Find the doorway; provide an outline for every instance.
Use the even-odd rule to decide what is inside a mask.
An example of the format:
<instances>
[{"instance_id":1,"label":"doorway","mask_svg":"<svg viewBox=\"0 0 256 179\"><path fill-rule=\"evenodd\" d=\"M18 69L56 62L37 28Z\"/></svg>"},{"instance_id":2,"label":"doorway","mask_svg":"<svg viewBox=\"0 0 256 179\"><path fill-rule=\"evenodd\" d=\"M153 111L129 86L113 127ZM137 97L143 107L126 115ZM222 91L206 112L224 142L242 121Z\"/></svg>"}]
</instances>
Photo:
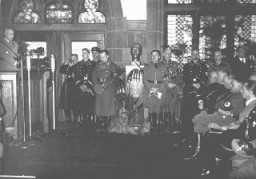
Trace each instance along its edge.
<instances>
[{"instance_id":1,"label":"doorway","mask_svg":"<svg viewBox=\"0 0 256 179\"><path fill-rule=\"evenodd\" d=\"M80 61L82 58L82 49L84 48L88 48L86 49L91 50L92 47L97 46L102 49L104 48L104 34L102 33L65 33L64 36L64 49L63 56L64 54L63 62L73 54L77 54ZM89 58L92 59L92 57Z\"/></svg>"},{"instance_id":2,"label":"doorway","mask_svg":"<svg viewBox=\"0 0 256 179\"><path fill-rule=\"evenodd\" d=\"M104 40L104 33L92 33L67 32L63 32L61 36L62 36L61 49L61 61L59 65L59 67L68 59L71 57L71 54L76 54L78 55L78 59L81 60L82 58L82 49L86 48L90 51L92 47L96 46L100 48L100 49L104 49L105 45ZM57 102L59 101L59 97L62 85L64 83L66 76L59 73L57 73L58 78L57 93ZM64 111L62 110L57 110L59 111L58 116L58 120L60 121L64 121L65 119ZM90 56L90 60L92 60L92 56Z\"/></svg>"}]
</instances>

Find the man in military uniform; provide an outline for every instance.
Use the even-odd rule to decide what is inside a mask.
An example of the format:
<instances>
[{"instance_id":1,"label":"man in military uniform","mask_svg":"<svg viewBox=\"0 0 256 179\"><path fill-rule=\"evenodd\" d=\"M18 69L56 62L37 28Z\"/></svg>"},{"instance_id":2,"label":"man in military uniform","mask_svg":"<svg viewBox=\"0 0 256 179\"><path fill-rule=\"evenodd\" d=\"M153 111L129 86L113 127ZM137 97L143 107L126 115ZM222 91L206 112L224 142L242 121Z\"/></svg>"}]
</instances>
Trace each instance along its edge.
<instances>
[{"instance_id":1,"label":"man in military uniform","mask_svg":"<svg viewBox=\"0 0 256 179\"><path fill-rule=\"evenodd\" d=\"M161 55L159 50L153 50L151 53L152 60L150 64L146 65L144 68L143 81L144 85L143 94L143 99L144 107L148 108L149 110L149 119L151 124L152 132L156 132L156 127L163 124L163 116L161 116L162 110L164 104L164 100L166 97L167 84L166 79L168 75L168 71L167 66L160 62Z\"/></svg>"},{"instance_id":2,"label":"man in military uniform","mask_svg":"<svg viewBox=\"0 0 256 179\"><path fill-rule=\"evenodd\" d=\"M219 158L229 160L233 153L234 152L227 152L231 150L231 142L234 137L244 137L245 132L244 125L238 130L234 130L238 128L237 124L245 119L249 119L255 106L255 95L249 95L244 93L242 89L244 89L242 81L238 77L234 77L232 81L231 95L225 96L219 104L219 110L213 114L209 115L201 116L202 117L196 116L193 120L195 123L195 132L204 132L209 130L209 126L211 128L222 130L233 129L223 133L217 134L210 132L204 134L204 140L202 140L203 149L200 153L199 158L203 164L202 168L201 175L209 175L212 171L216 165L215 157ZM245 107L245 102L242 98L246 98L248 101ZM202 127L206 125L208 127ZM223 150L227 148L229 150Z\"/></svg>"},{"instance_id":3,"label":"man in military uniform","mask_svg":"<svg viewBox=\"0 0 256 179\"><path fill-rule=\"evenodd\" d=\"M79 98L77 100L77 109L78 109L81 120L81 122L85 121L86 122L91 122L94 115L94 110L95 96L93 88L92 75L92 71L94 70L96 63L93 63L89 58L90 51L86 48L82 49L82 60L80 61L76 64L76 68L75 79L76 85L79 89L79 93L78 94Z\"/></svg>"},{"instance_id":4,"label":"man in military uniform","mask_svg":"<svg viewBox=\"0 0 256 179\"><path fill-rule=\"evenodd\" d=\"M207 114L211 114L215 112L217 103L226 93L230 93L231 83L231 78L229 78L229 75L227 70L223 69L222 70L210 72L209 77L209 82L208 84L203 91L203 95L202 93L203 99L203 109L207 111ZM216 79L212 79L215 78L215 74L216 75Z\"/></svg>"},{"instance_id":5,"label":"man in military uniform","mask_svg":"<svg viewBox=\"0 0 256 179\"><path fill-rule=\"evenodd\" d=\"M95 63L99 63L100 61L100 48L98 47L95 47L91 48L91 49L93 60L91 60Z\"/></svg>"},{"instance_id":6,"label":"man in military uniform","mask_svg":"<svg viewBox=\"0 0 256 179\"><path fill-rule=\"evenodd\" d=\"M117 70L119 67L113 62L109 59L109 54L108 50L103 50L100 52L100 56L101 62L97 64L93 72L93 82L94 88L96 95L96 107L95 112L96 110L97 121L99 124L98 129L101 130L105 130L108 128L111 118L116 114L115 105L115 95L116 89L115 82L115 78L118 77Z\"/></svg>"},{"instance_id":7,"label":"man in military uniform","mask_svg":"<svg viewBox=\"0 0 256 179\"><path fill-rule=\"evenodd\" d=\"M168 78L167 76L168 81L167 96L165 99L164 112L164 124L167 131L171 130L172 128L175 129L178 121L180 120L180 113L179 115L180 110L180 106L181 102L180 101L179 94L181 91L181 85L182 81L181 76L179 73L178 63L174 61L171 60L171 56L172 50L170 46L168 46L164 49L163 56L164 58L163 63L167 66L168 72Z\"/></svg>"},{"instance_id":8,"label":"man in military uniform","mask_svg":"<svg viewBox=\"0 0 256 179\"><path fill-rule=\"evenodd\" d=\"M231 83L232 83L230 91L230 93L228 93L224 96L218 102L218 107L217 111L212 114L201 113L195 116L192 121L193 121L194 125L194 132L199 133L203 133L209 130L208 125L210 123L215 123L221 126L229 125L237 119L245 104L241 93L242 85L243 84L235 79L232 79Z\"/></svg>"},{"instance_id":9,"label":"man in military uniform","mask_svg":"<svg viewBox=\"0 0 256 179\"><path fill-rule=\"evenodd\" d=\"M193 128L192 119L195 115L199 113L200 111L198 104L198 98L202 95L201 93L203 89L207 83L208 79L207 74L207 68L205 64L206 63L201 62L199 58L199 54L198 50L193 50L192 53L191 58L191 62L187 63L184 67L183 74L184 87L183 94L184 94L183 101L182 112L183 128L184 136L189 144L193 139Z\"/></svg>"},{"instance_id":10,"label":"man in military uniform","mask_svg":"<svg viewBox=\"0 0 256 179\"><path fill-rule=\"evenodd\" d=\"M78 90L76 86L74 77L75 77L76 70L75 65L78 61L78 55L76 54L72 54L70 59L66 60L66 62L61 65L59 72L66 75L66 78L62 86L60 94L59 108L64 110L65 115L67 123L68 122L75 122L73 121L77 120L78 114L76 102L77 98Z\"/></svg>"},{"instance_id":11,"label":"man in military uniform","mask_svg":"<svg viewBox=\"0 0 256 179\"><path fill-rule=\"evenodd\" d=\"M223 55L221 51L222 50L216 50L214 53L214 60L212 64L211 64L209 68L209 72L213 71L217 71L224 70L228 72L229 73L233 72L232 71L230 65L224 61L223 60Z\"/></svg>"},{"instance_id":12,"label":"man in military uniform","mask_svg":"<svg viewBox=\"0 0 256 179\"><path fill-rule=\"evenodd\" d=\"M16 68L17 61L16 61L18 50L18 45L14 40L13 42L14 34L14 30L11 28L5 28L4 32L4 36L2 40L1 38L0 45L0 71L17 71L17 66Z\"/></svg>"}]
</instances>

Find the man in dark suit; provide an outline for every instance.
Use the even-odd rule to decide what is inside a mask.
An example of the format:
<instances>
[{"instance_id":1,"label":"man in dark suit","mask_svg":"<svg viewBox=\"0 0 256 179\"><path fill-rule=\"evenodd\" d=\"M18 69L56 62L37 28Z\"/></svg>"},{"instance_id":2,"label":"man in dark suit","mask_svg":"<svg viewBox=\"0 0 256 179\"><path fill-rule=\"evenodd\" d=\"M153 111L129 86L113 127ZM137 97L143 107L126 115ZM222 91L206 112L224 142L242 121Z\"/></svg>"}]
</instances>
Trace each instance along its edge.
<instances>
[{"instance_id":1,"label":"man in dark suit","mask_svg":"<svg viewBox=\"0 0 256 179\"><path fill-rule=\"evenodd\" d=\"M236 76L244 77L242 78L244 79L242 80L247 81L249 77L253 71L254 65L252 61L250 59L246 58L246 51L245 47L240 47L237 49L237 53L236 56L230 64L232 71L232 73Z\"/></svg>"},{"instance_id":2,"label":"man in dark suit","mask_svg":"<svg viewBox=\"0 0 256 179\"><path fill-rule=\"evenodd\" d=\"M203 89L207 83L208 79L207 74L207 68L205 64L206 63L201 62L199 58L199 54L198 50L193 50L191 56L191 62L185 64L183 72L183 80L185 85L184 88L184 93L182 111L183 129L184 135L188 142L190 143L193 139L193 129L192 118L197 114L200 112L199 106L198 104L199 100L198 100L202 94Z\"/></svg>"},{"instance_id":3,"label":"man in dark suit","mask_svg":"<svg viewBox=\"0 0 256 179\"><path fill-rule=\"evenodd\" d=\"M11 28L5 28L4 32L4 36L2 40L1 38L0 45L0 71L17 71L16 63L17 63L15 59L17 58L18 49L18 45L14 40L13 42L14 34L14 30Z\"/></svg>"},{"instance_id":4,"label":"man in dark suit","mask_svg":"<svg viewBox=\"0 0 256 179\"><path fill-rule=\"evenodd\" d=\"M233 72L232 71L230 65L224 61L223 60L223 55L221 51L222 50L216 50L214 53L214 60L212 64L211 64L209 68L209 72L216 71L224 70L228 72L229 73Z\"/></svg>"}]
</instances>

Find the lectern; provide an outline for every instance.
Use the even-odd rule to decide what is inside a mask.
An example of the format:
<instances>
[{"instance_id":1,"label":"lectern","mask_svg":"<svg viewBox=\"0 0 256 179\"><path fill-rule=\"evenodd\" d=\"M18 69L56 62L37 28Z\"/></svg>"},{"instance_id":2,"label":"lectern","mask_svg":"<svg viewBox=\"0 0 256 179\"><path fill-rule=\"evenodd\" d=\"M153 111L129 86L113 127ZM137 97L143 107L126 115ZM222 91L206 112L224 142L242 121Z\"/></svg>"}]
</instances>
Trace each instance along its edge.
<instances>
[{"instance_id":1,"label":"lectern","mask_svg":"<svg viewBox=\"0 0 256 179\"><path fill-rule=\"evenodd\" d=\"M11 72L0 72L0 82L2 83L1 96L6 110L6 114L2 117L6 128L8 128L14 135L14 139L17 139L20 133L21 135L22 131L23 130L19 130L18 127L18 126L22 124L18 124L19 120L17 119L18 115L17 108L17 72L13 71Z\"/></svg>"}]
</instances>

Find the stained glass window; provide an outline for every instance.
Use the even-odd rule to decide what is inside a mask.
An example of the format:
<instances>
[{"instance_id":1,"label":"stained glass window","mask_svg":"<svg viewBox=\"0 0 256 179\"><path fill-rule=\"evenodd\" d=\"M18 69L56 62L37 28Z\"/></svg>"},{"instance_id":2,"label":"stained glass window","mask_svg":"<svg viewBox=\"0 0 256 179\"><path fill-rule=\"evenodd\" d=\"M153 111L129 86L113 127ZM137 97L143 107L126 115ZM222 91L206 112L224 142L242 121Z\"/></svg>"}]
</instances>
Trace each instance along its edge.
<instances>
[{"instance_id":1,"label":"stained glass window","mask_svg":"<svg viewBox=\"0 0 256 179\"><path fill-rule=\"evenodd\" d=\"M212 56L212 52L218 48L222 49L226 48L226 20L225 16L201 16L200 19L200 28L199 51L202 59L210 59Z\"/></svg>"},{"instance_id":2,"label":"stained glass window","mask_svg":"<svg viewBox=\"0 0 256 179\"><path fill-rule=\"evenodd\" d=\"M168 3L171 4L189 4L193 2L193 0L168 0Z\"/></svg>"},{"instance_id":3,"label":"stained glass window","mask_svg":"<svg viewBox=\"0 0 256 179\"><path fill-rule=\"evenodd\" d=\"M80 13L78 19L78 23L105 23L106 21L105 17L102 12L97 12L97 10L99 6L98 0L85 0L84 3L84 7L86 12L84 12Z\"/></svg>"},{"instance_id":4,"label":"stained glass window","mask_svg":"<svg viewBox=\"0 0 256 179\"><path fill-rule=\"evenodd\" d=\"M55 2L48 5L46 9L46 22L49 23L72 23L73 21L73 11L72 6L68 4L61 1L59 2Z\"/></svg>"},{"instance_id":5,"label":"stained glass window","mask_svg":"<svg viewBox=\"0 0 256 179\"><path fill-rule=\"evenodd\" d=\"M186 63L188 61L188 57L190 56L192 48L192 17L189 15L168 15L167 20L168 22L167 26L168 34L168 45L172 46L173 48L174 49L183 51L182 55L175 55L172 60L176 60L181 62L180 64Z\"/></svg>"},{"instance_id":6,"label":"stained glass window","mask_svg":"<svg viewBox=\"0 0 256 179\"><path fill-rule=\"evenodd\" d=\"M247 4L252 3L256 3L256 0L236 0L237 3L242 3Z\"/></svg>"},{"instance_id":7,"label":"stained glass window","mask_svg":"<svg viewBox=\"0 0 256 179\"><path fill-rule=\"evenodd\" d=\"M41 23L40 17L38 13L34 12L33 13L35 5L34 0L23 0L20 2L20 6L21 12L19 12L15 15L14 19L14 23L21 23L25 24L32 23Z\"/></svg>"}]
</instances>

